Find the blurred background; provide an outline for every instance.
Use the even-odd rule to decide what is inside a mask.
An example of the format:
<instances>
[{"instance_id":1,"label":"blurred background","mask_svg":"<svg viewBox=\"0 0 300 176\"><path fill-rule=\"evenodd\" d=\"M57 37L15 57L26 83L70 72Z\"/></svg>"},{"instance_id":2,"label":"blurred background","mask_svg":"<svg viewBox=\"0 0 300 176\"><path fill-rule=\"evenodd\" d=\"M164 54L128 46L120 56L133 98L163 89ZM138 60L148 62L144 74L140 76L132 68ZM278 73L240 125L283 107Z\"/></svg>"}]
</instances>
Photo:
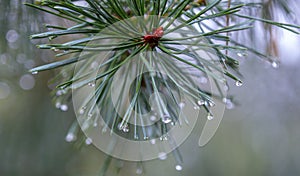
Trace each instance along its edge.
<instances>
[{"instance_id":1,"label":"blurred background","mask_svg":"<svg viewBox=\"0 0 300 176\"><path fill-rule=\"evenodd\" d=\"M152 176L157 175L180 175L189 176L204 175L223 176L248 175L265 176L300 175L300 87L300 41L300 37L286 32L281 32L282 36L278 36L281 55L281 63L279 68L275 69L269 64L250 55L240 59L244 82L243 86L238 88L231 84L230 94L234 95L236 104L234 109L226 111L222 123L215 136L208 145L202 148L197 147L200 134L195 131L180 148L184 161L183 170L179 172L175 170L174 158L170 157L165 161L156 160L144 162L142 175ZM12 176L16 175L29 176L97 176L106 157L103 153L92 146L79 147L65 141L65 136L75 116L70 105L67 112L56 109L51 99L50 90L47 83L54 75L53 71L44 72L34 75L28 74L28 69L52 61L54 55L52 51L38 50L34 45L43 41L31 41L28 36L45 30L42 25L45 20L44 14L23 5L23 1L17 0L0 0L0 97L0 176ZM135 163L112 160L108 175L136 175L136 169L141 167Z\"/></svg>"}]
</instances>

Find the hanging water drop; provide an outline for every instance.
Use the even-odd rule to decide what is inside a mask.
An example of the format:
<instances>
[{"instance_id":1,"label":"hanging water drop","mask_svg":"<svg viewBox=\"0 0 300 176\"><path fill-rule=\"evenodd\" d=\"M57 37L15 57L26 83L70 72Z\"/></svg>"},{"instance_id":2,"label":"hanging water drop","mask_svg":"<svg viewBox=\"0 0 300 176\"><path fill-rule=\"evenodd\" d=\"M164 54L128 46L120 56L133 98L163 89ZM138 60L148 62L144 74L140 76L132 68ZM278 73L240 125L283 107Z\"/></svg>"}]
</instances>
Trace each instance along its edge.
<instances>
[{"instance_id":1,"label":"hanging water drop","mask_svg":"<svg viewBox=\"0 0 300 176\"><path fill-rule=\"evenodd\" d=\"M50 49L56 52L60 50L54 47L53 47Z\"/></svg>"},{"instance_id":2,"label":"hanging water drop","mask_svg":"<svg viewBox=\"0 0 300 176\"><path fill-rule=\"evenodd\" d=\"M82 113L83 115L87 107L85 106L84 106L80 108L79 113L80 114L82 115Z\"/></svg>"},{"instance_id":3,"label":"hanging water drop","mask_svg":"<svg viewBox=\"0 0 300 176\"><path fill-rule=\"evenodd\" d=\"M211 101L206 101L203 103L207 106L211 107L215 106L215 103Z\"/></svg>"},{"instance_id":4,"label":"hanging water drop","mask_svg":"<svg viewBox=\"0 0 300 176\"><path fill-rule=\"evenodd\" d=\"M168 136L166 135L162 135L161 137L160 135L160 140L163 141L167 141L168 140Z\"/></svg>"},{"instance_id":5,"label":"hanging water drop","mask_svg":"<svg viewBox=\"0 0 300 176\"><path fill-rule=\"evenodd\" d=\"M136 174L140 175L141 174L143 173L143 168L141 163L138 163L137 165Z\"/></svg>"},{"instance_id":6,"label":"hanging water drop","mask_svg":"<svg viewBox=\"0 0 300 176\"><path fill-rule=\"evenodd\" d=\"M136 173L137 174L139 175L143 173L143 169L140 167L141 168L137 168Z\"/></svg>"},{"instance_id":7,"label":"hanging water drop","mask_svg":"<svg viewBox=\"0 0 300 176\"><path fill-rule=\"evenodd\" d=\"M240 87L241 86L243 85L242 81L238 80L237 82L236 80L236 86Z\"/></svg>"},{"instance_id":8,"label":"hanging water drop","mask_svg":"<svg viewBox=\"0 0 300 176\"><path fill-rule=\"evenodd\" d=\"M272 63L272 67L275 68L279 68L279 66L278 62L274 61Z\"/></svg>"},{"instance_id":9,"label":"hanging water drop","mask_svg":"<svg viewBox=\"0 0 300 176\"><path fill-rule=\"evenodd\" d=\"M245 52L239 52L238 51L237 56L242 57L247 56L247 53Z\"/></svg>"},{"instance_id":10,"label":"hanging water drop","mask_svg":"<svg viewBox=\"0 0 300 176\"><path fill-rule=\"evenodd\" d=\"M203 100L198 100L197 103L200 107L201 106L205 104L205 101Z\"/></svg>"},{"instance_id":11,"label":"hanging water drop","mask_svg":"<svg viewBox=\"0 0 300 176\"><path fill-rule=\"evenodd\" d=\"M95 87L95 83L91 82L87 84L89 85L87 86L94 87Z\"/></svg>"},{"instance_id":12,"label":"hanging water drop","mask_svg":"<svg viewBox=\"0 0 300 176\"><path fill-rule=\"evenodd\" d=\"M30 73L34 75L38 74L38 71L34 71L32 72Z\"/></svg>"},{"instance_id":13,"label":"hanging water drop","mask_svg":"<svg viewBox=\"0 0 300 176\"><path fill-rule=\"evenodd\" d=\"M128 124L122 125L121 122L118 126L118 128L119 130L124 132L127 133L129 132L129 128Z\"/></svg>"},{"instance_id":14,"label":"hanging water drop","mask_svg":"<svg viewBox=\"0 0 300 176\"><path fill-rule=\"evenodd\" d=\"M161 160L166 160L167 158L167 154L165 152L162 152L158 153L158 158Z\"/></svg>"},{"instance_id":15,"label":"hanging water drop","mask_svg":"<svg viewBox=\"0 0 300 176\"><path fill-rule=\"evenodd\" d=\"M163 115L162 120L163 123L167 124L171 122L172 120L170 116L171 115L165 114L167 115Z\"/></svg>"},{"instance_id":16,"label":"hanging water drop","mask_svg":"<svg viewBox=\"0 0 300 176\"><path fill-rule=\"evenodd\" d=\"M237 53L237 54L239 57L243 57L243 54L241 53Z\"/></svg>"},{"instance_id":17,"label":"hanging water drop","mask_svg":"<svg viewBox=\"0 0 300 176\"><path fill-rule=\"evenodd\" d=\"M129 132L129 128L127 124L125 127L124 126L122 130L124 133L128 133Z\"/></svg>"},{"instance_id":18,"label":"hanging water drop","mask_svg":"<svg viewBox=\"0 0 300 176\"><path fill-rule=\"evenodd\" d=\"M232 99L223 98L223 102L225 103L227 109L233 109L234 107L234 103L230 100Z\"/></svg>"},{"instance_id":19,"label":"hanging water drop","mask_svg":"<svg viewBox=\"0 0 300 176\"><path fill-rule=\"evenodd\" d=\"M85 144L88 145L92 144L92 139L91 138L87 138L85 141Z\"/></svg>"},{"instance_id":20,"label":"hanging water drop","mask_svg":"<svg viewBox=\"0 0 300 176\"><path fill-rule=\"evenodd\" d=\"M67 111L68 110L68 106L66 104L62 104L60 107L61 110L63 111Z\"/></svg>"},{"instance_id":21,"label":"hanging water drop","mask_svg":"<svg viewBox=\"0 0 300 176\"><path fill-rule=\"evenodd\" d=\"M213 115L209 113L207 117L208 120L213 120L214 119Z\"/></svg>"},{"instance_id":22,"label":"hanging water drop","mask_svg":"<svg viewBox=\"0 0 300 176\"><path fill-rule=\"evenodd\" d=\"M79 114L82 114L80 115L84 114L85 110L81 108L79 111Z\"/></svg>"},{"instance_id":23,"label":"hanging water drop","mask_svg":"<svg viewBox=\"0 0 300 176\"><path fill-rule=\"evenodd\" d=\"M68 133L66 137L65 138L66 141L68 142L72 142L76 140L76 138L75 134L71 133Z\"/></svg>"},{"instance_id":24,"label":"hanging water drop","mask_svg":"<svg viewBox=\"0 0 300 176\"><path fill-rule=\"evenodd\" d=\"M180 165L176 165L175 168L177 171L180 171L184 168Z\"/></svg>"}]
</instances>

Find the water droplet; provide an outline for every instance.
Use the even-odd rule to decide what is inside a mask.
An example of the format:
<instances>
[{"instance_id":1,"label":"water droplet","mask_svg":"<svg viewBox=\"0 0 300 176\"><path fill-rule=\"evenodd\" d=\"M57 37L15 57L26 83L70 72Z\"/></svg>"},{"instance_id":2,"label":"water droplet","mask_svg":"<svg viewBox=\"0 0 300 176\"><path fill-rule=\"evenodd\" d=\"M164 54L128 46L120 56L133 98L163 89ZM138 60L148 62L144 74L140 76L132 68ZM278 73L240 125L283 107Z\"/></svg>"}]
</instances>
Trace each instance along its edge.
<instances>
[{"instance_id":1,"label":"water droplet","mask_svg":"<svg viewBox=\"0 0 300 176\"><path fill-rule=\"evenodd\" d=\"M34 71L32 72L30 73L34 75L38 74L38 71Z\"/></svg>"},{"instance_id":2,"label":"water droplet","mask_svg":"<svg viewBox=\"0 0 300 176\"><path fill-rule=\"evenodd\" d=\"M82 115L82 113L83 115L87 107L85 106L84 106L80 108L79 113L80 114Z\"/></svg>"},{"instance_id":3,"label":"water droplet","mask_svg":"<svg viewBox=\"0 0 300 176\"><path fill-rule=\"evenodd\" d=\"M177 171L180 171L184 168L180 165L176 165L175 168Z\"/></svg>"},{"instance_id":4,"label":"water droplet","mask_svg":"<svg viewBox=\"0 0 300 176\"><path fill-rule=\"evenodd\" d=\"M279 68L279 63L275 61L272 62L272 67L275 68Z\"/></svg>"},{"instance_id":5,"label":"water droplet","mask_svg":"<svg viewBox=\"0 0 300 176\"><path fill-rule=\"evenodd\" d=\"M211 107L215 106L215 103L211 101L206 101L203 103L207 106Z\"/></svg>"},{"instance_id":6,"label":"water droplet","mask_svg":"<svg viewBox=\"0 0 300 176\"><path fill-rule=\"evenodd\" d=\"M232 101L230 101L226 103L226 108L229 109L234 109L235 106L233 102L232 104Z\"/></svg>"},{"instance_id":7,"label":"water droplet","mask_svg":"<svg viewBox=\"0 0 300 176\"><path fill-rule=\"evenodd\" d=\"M122 127L121 122L118 126L119 130L123 131L124 133L128 133L129 132L129 128L128 124L124 124Z\"/></svg>"},{"instance_id":8,"label":"water droplet","mask_svg":"<svg viewBox=\"0 0 300 176\"><path fill-rule=\"evenodd\" d=\"M95 87L95 83L94 82L90 82L89 84L88 82L88 86L93 87Z\"/></svg>"},{"instance_id":9,"label":"water droplet","mask_svg":"<svg viewBox=\"0 0 300 176\"><path fill-rule=\"evenodd\" d=\"M60 50L54 47L53 47L50 49L56 52Z\"/></svg>"},{"instance_id":10,"label":"water droplet","mask_svg":"<svg viewBox=\"0 0 300 176\"><path fill-rule=\"evenodd\" d=\"M162 152L158 153L158 158L161 160L166 160L167 158L167 154L165 152Z\"/></svg>"},{"instance_id":11,"label":"water droplet","mask_svg":"<svg viewBox=\"0 0 300 176\"><path fill-rule=\"evenodd\" d=\"M200 106L196 105L192 108L194 108L196 110L200 109Z\"/></svg>"},{"instance_id":12,"label":"water droplet","mask_svg":"<svg viewBox=\"0 0 300 176\"><path fill-rule=\"evenodd\" d=\"M237 54L239 57L243 57L243 54L241 53L237 53Z\"/></svg>"},{"instance_id":13,"label":"water droplet","mask_svg":"<svg viewBox=\"0 0 300 176\"><path fill-rule=\"evenodd\" d=\"M143 166L141 162L138 162L136 168L136 174L140 175L141 174L143 173Z\"/></svg>"},{"instance_id":14,"label":"water droplet","mask_svg":"<svg viewBox=\"0 0 300 176\"><path fill-rule=\"evenodd\" d=\"M128 133L129 131L129 127L127 126L122 129L122 130L124 133Z\"/></svg>"},{"instance_id":15,"label":"water droplet","mask_svg":"<svg viewBox=\"0 0 300 176\"><path fill-rule=\"evenodd\" d=\"M248 56L247 55L247 53L243 52L244 53L239 52L236 54L240 57Z\"/></svg>"},{"instance_id":16,"label":"water droplet","mask_svg":"<svg viewBox=\"0 0 300 176\"><path fill-rule=\"evenodd\" d=\"M143 169L141 165L140 164L137 168L136 173L137 174L139 175L143 173Z\"/></svg>"},{"instance_id":17,"label":"water droplet","mask_svg":"<svg viewBox=\"0 0 300 176\"><path fill-rule=\"evenodd\" d=\"M223 102L226 104L226 108L229 109L233 109L234 107L234 103L230 100L232 99L223 98Z\"/></svg>"},{"instance_id":18,"label":"water droplet","mask_svg":"<svg viewBox=\"0 0 300 176\"><path fill-rule=\"evenodd\" d=\"M31 74L35 75L39 73L38 71L35 71L31 72Z\"/></svg>"},{"instance_id":19,"label":"water droplet","mask_svg":"<svg viewBox=\"0 0 300 176\"><path fill-rule=\"evenodd\" d=\"M160 140L163 141L167 141L168 140L168 136L166 135L162 135L161 137L160 135Z\"/></svg>"},{"instance_id":20,"label":"water droplet","mask_svg":"<svg viewBox=\"0 0 300 176\"><path fill-rule=\"evenodd\" d=\"M183 102L181 102L178 104L179 108L183 109L185 105L185 103Z\"/></svg>"},{"instance_id":21,"label":"water droplet","mask_svg":"<svg viewBox=\"0 0 300 176\"><path fill-rule=\"evenodd\" d=\"M209 113L207 117L208 120L213 120L214 119L213 115Z\"/></svg>"},{"instance_id":22,"label":"water droplet","mask_svg":"<svg viewBox=\"0 0 300 176\"><path fill-rule=\"evenodd\" d=\"M91 138L87 138L85 141L85 144L88 145L92 144L92 142L93 142Z\"/></svg>"},{"instance_id":23,"label":"water droplet","mask_svg":"<svg viewBox=\"0 0 300 176\"><path fill-rule=\"evenodd\" d=\"M81 108L79 111L79 114L82 114L80 115L84 114L85 110Z\"/></svg>"},{"instance_id":24,"label":"water droplet","mask_svg":"<svg viewBox=\"0 0 300 176\"><path fill-rule=\"evenodd\" d=\"M163 115L162 120L163 123L167 124L171 122L172 120L170 116L171 115L165 114L167 115Z\"/></svg>"},{"instance_id":25,"label":"water droplet","mask_svg":"<svg viewBox=\"0 0 300 176\"><path fill-rule=\"evenodd\" d=\"M68 110L68 106L66 104L62 104L60 107L61 110L63 111L67 111Z\"/></svg>"},{"instance_id":26,"label":"water droplet","mask_svg":"<svg viewBox=\"0 0 300 176\"><path fill-rule=\"evenodd\" d=\"M197 101L197 103L200 107L201 106L205 104L205 101L204 100L201 100Z\"/></svg>"},{"instance_id":27,"label":"water droplet","mask_svg":"<svg viewBox=\"0 0 300 176\"><path fill-rule=\"evenodd\" d=\"M88 113L88 118L91 118L93 115L93 113Z\"/></svg>"},{"instance_id":28,"label":"water droplet","mask_svg":"<svg viewBox=\"0 0 300 176\"><path fill-rule=\"evenodd\" d=\"M236 80L236 86L240 87L241 86L243 85L242 81L238 80L237 82Z\"/></svg>"},{"instance_id":29,"label":"water droplet","mask_svg":"<svg viewBox=\"0 0 300 176\"><path fill-rule=\"evenodd\" d=\"M65 140L68 142L72 142L75 141L77 137L72 133L68 133L66 137L65 136Z\"/></svg>"}]
</instances>

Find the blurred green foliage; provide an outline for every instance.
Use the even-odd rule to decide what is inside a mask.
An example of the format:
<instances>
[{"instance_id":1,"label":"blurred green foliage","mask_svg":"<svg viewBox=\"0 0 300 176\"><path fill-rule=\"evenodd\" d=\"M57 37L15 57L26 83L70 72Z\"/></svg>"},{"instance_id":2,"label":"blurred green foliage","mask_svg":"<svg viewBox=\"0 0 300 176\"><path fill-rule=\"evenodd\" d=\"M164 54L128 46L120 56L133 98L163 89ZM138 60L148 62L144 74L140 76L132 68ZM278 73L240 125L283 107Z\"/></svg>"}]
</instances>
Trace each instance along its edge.
<instances>
[{"instance_id":1,"label":"blurred green foliage","mask_svg":"<svg viewBox=\"0 0 300 176\"><path fill-rule=\"evenodd\" d=\"M199 148L196 143L200 134L194 133L180 148L184 158L184 169L181 173L175 171L172 158L162 161L153 161L145 162L145 175L182 175L186 176L207 175L220 176L251 175L270 175L274 176L289 175L300 175L300 153L299 149L300 143L300 129L299 108L300 82L298 78L300 74L298 67L299 63L291 65L283 65L279 70L267 69L260 61L244 60L241 68L245 77L245 87L233 90L241 104L237 109L226 112L225 117L217 134L209 144L203 148ZM75 176L80 175L84 176L95 175L99 172L101 165L104 161L104 154L91 146L82 148L65 142L64 137L71 123L75 118L70 107L69 112L61 112L53 106L47 85L48 80L52 77L51 72L42 73L34 77L36 81L35 88L28 90L22 90L19 84L20 77L27 73L27 67L35 66L43 62L40 58L51 58L50 53L37 51L27 35L44 29L39 29L43 20L43 14L22 5L21 1L13 0L0 0L0 10L1 14L0 19L1 24L0 33L0 82L8 84L10 91L6 98L0 99L0 176ZM113 161L108 175L135 175L136 163ZM14 29L18 34L17 40L9 42L7 38L7 32ZM294 52L293 56L289 53L285 53L285 57L300 57ZM124 167L118 174L115 167Z\"/></svg>"}]
</instances>

